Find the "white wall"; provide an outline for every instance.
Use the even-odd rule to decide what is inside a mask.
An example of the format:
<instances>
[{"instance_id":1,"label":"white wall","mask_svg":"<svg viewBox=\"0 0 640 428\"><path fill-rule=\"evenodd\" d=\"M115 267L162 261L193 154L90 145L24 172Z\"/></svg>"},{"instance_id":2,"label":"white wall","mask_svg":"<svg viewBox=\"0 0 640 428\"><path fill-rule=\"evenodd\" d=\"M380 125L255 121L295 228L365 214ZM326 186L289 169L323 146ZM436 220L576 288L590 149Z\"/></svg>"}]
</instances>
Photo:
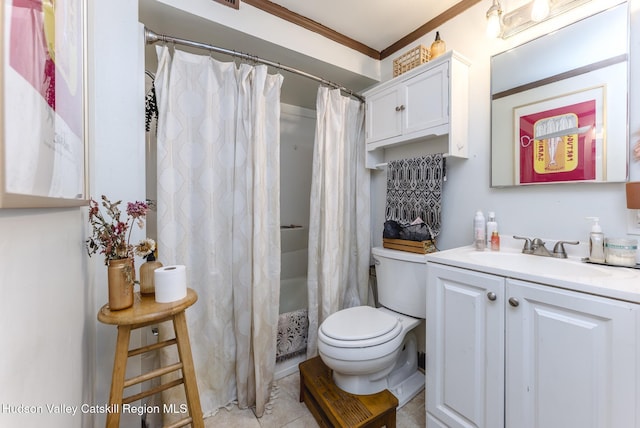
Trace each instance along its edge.
<instances>
[{"instance_id":1,"label":"white wall","mask_svg":"<svg viewBox=\"0 0 640 428\"><path fill-rule=\"evenodd\" d=\"M137 2L128 0L100 0L92 3L90 26L92 37L90 64L92 86L90 87L92 132L92 168L91 193L97 201L103 193L113 201L120 199L126 202L145 199L144 77L143 55L144 39L138 21L138 11ZM94 403L104 403L108 402L117 330L115 326L105 325L95 321L95 370ZM108 300L107 293L106 269L102 258L94 256L88 285L95 291L95 297L92 308L94 320L97 312ZM140 416L123 414L121 426L140 426ZM140 358L128 360L128 376L140 370ZM130 242L137 242L145 235L136 226ZM95 415L94 427L104 426L106 415ZM140 342L139 331L132 339L132 343ZM136 270L140 267L142 261L137 259Z\"/></svg>"},{"instance_id":2,"label":"white wall","mask_svg":"<svg viewBox=\"0 0 640 428\"><path fill-rule=\"evenodd\" d=\"M488 4L482 2L438 28L449 49L454 49L471 60L472 65L470 69L469 160L447 159L447 181L444 187L442 220L443 228L438 243L440 250L470 244L472 239L472 219L476 210L495 211L501 233L556 239L586 241L590 228L585 216L599 216L605 234L612 237L626 237L627 213L623 183L599 184L563 184L526 186L497 189L490 188L490 56L550 31L551 21L507 40L488 40L485 35L485 15ZM372 176L372 235L374 245L380 245L384 218L385 172L374 172ZM638 115L639 89L636 79L631 81L631 133L636 142L640 136L640 119ZM386 151L386 160L421 155L420 143ZM391 78L392 62L401 52L391 56L382 63L382 75ZM434 38L435 32L424 37L402 51L420 43L429 46ZM639 54L637 33L638 29L634 29L631 56ZM640 179L638 162L632 162L631 178ZM638 0L631 0L634 22L638 21ZM594 0L589 7L598 8L615 2ZM632 59L631 77L639 74L638 61Z\"/></svg>"},{"instance_id":3,"label":"white wall","mask_svg":"<svg viewBox=\"0 0 640 428\"><path fill-rule=\"evenodd\" d=\"M289 225L293 224L308 227L309 223L309 201L311 185L311 171L313 160L313 153L315 133L315 111L285 104L281 104L281 153L280 157L281 163L281 196L280 201L282 225Z\"/></svg>"},{"instance_id":4,"label":"white wall","mask_svg":"<svg viewBox=\"0 0 640 428\"><path fill-rule=\"evenodd\" d=\"M65 403L73 405L92 401L92 384L93 368L91 358L95 314L91 309L92 290L87 286L87 258L83 247L85 216L81 208L58 209L0 210L0 288L2 295L0 302L0 386L0 427L77 427L86 426L80 416L50 414L45 405ZM7 406L41 406L42 412L35 414L20 414L2 407Z\"/></svg>"},{"instance_id":5,"label":"white wall","mask_svg":"<svg viewBox=\"0 0 640 428\"><path fill-rule=\"evenodd\" d=\"M202 17L225 26L289 49L293 51L375 79L380 78L378 61L343 45L330 40L317 33L305 29L247 4L242 4L239 10L218 5L210 0L192 0L188 2L181 0L154 0L160 3L165 4L193 15Z\"/></svg>"},{"instance_id":6,"label":"white wall","mask_svg":"<svg viewBox=\"0 0 640 428\"><path fill-rule=\"evenodd\" d=\"M310 209L310 198L315 130L315 111L281 103L280 140L280 199L281 225L291 225L302 226L302 228L281 229L281 280L298 277L306 277L307 273L308 243L308 232ZM289 296L281 292L281 301L286 301Z\"/></svg>"}]
</instances>

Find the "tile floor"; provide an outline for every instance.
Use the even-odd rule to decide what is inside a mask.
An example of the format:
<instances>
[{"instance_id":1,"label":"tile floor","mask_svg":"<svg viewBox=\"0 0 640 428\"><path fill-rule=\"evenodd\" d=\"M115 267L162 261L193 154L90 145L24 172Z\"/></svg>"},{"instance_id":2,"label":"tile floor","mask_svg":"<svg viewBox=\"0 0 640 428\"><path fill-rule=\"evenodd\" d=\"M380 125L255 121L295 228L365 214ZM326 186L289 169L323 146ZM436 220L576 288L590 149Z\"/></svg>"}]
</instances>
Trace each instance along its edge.
<instances>
[{"instance_id":1,"label":"tile floor","mask_svg":"<svg viewBox=\"0 0 640 428\"><path fill-rule=\"evenodd\" d=\"M266 414L260 419L256 418L252 410L240 410L236 405L230 410L221 409L215 416L205 419L205 428L229 427L238 428L309 428L318 426L305 404L299 402L299 372L295 373L276 381L277 396L270 414ZM410 428L425 427L425 395L424 390L397 412L397 428Z\"/></svg>"}]
</instances>

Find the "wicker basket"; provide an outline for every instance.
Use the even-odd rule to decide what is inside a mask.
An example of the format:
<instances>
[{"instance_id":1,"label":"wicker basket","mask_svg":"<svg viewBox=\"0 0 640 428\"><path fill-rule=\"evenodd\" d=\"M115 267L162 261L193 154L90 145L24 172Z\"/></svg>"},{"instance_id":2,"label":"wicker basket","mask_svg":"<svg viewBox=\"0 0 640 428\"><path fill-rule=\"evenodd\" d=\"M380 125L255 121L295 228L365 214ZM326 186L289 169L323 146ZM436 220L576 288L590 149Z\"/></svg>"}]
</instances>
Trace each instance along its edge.
<instances>
[{"instance_id":1,"label":"wicker basket","mask_svg":"<svg viewBox=\"0 0 640 428\"><path fill-rule=\"evenodd\" d=\"M420 65L429 61L430 57L430 53L429 49L423 45L419 45L400 56L393 61L393 76L396 77Z\"/></svg>"}]
</instances>

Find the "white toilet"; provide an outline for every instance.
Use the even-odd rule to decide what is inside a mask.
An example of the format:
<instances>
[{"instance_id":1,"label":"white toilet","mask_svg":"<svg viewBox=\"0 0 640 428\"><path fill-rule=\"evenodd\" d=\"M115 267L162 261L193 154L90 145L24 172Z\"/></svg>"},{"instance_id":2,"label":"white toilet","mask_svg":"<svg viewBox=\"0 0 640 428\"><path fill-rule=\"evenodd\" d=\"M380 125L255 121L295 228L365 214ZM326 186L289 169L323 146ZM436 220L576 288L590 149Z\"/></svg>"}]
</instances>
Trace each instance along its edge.
<instances>
[{"instance_id":1,"label":"white toilet","mask_svg":"<svg viewBox=\"0 0 640 428\"><path fill-rule=\"evenodd\" d=\"M417 367L417 347L416 336L412 331L426 316L426 259L424 255L375 247L372 251L376 270L378 297L381 307L360 306L344 309L329 316L321 325L318 332L318 351L323 362L333 370L333 378L337 386L346 392L363 395L377 393L387 388L398 398L400 408L425 387L425 376Z\"/></svg>"}]
</instances>

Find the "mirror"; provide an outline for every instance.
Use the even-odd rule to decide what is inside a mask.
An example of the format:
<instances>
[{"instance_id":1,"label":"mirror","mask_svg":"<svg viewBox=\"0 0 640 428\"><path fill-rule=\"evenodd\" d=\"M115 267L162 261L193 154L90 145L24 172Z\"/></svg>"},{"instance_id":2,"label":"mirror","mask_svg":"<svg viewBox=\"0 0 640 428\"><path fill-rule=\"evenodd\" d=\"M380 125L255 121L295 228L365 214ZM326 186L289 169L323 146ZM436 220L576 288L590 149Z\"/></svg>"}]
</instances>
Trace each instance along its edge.
<instances>
[{"instance_id":1,"label":"mirror","mask_svg":"<svg viewBox=\"0 0 640 428\"><path fill-rule=\"evenodd\" d=\"M627 180L628 134L628 60L629 28L628 7L626 2L495 56L491 57L491 187L540 184L583 182L622 182Z\"/></svg>"}]
</instances>

